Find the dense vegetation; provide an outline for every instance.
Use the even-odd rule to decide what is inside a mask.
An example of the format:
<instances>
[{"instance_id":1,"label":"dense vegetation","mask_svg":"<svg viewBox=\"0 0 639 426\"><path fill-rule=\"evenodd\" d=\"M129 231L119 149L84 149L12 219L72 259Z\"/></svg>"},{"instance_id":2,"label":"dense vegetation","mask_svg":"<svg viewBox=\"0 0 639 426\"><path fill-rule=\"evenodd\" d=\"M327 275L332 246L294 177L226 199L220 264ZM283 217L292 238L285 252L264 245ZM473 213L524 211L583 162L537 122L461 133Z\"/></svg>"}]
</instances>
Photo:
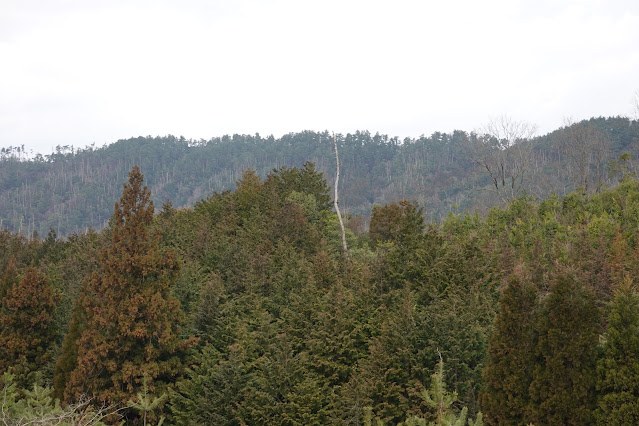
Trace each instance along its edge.
<instances>
[{"instance_id":1,"label":"dense vegetation","mask_svg":"<svg viewBox=\"0 0 639 426\"><path fill-rule=\"evenodd\" d=\"M428 221L441 220L450 212L487 211L490 207L526 192L542 200L555 192L562 196L581 186L591 192L615 183L625 171L636 169L639 122L617 117L593 119L570 125L546 135L529 140L513 122L499 123L487 130L488 136L458 131L402 140L384 135L357 132L345 135L336 135L342 163L340 186L340 205L344 213L368 217L374 204L384 205L405 199L414 200L424 207ZM142 137L119 141L109 146L80 149L59 145L54 153L25 161L23 147L3 148L0 154L0 226L30 237L34 231L43 237L52 227L60 237L83 231L90 227L99 230L106 226L115 201L120 197L121 184L134 163L139 166L158 206L170 199L176 207L192 206L208 194L232 189L244 170L254 169L262 179L280 166L301 167L308 161L312 161L332 186L335 171L332 134L306 131L277 138L245 135L236 135L197 141L173 137ZM629 154L621 162L618 158L625 153Z\"/></svg>"},{"instance_id":2,"label":"dense vegetation","mask_svg":"<svg viewBox=\"0 0 639 426\"><path fill-rule=\"evenodd\" d=\"M639 299L633 278L639 275L639 182L624 172L618 185L589 194L582 190L537 201L523 194L484 214L449 214L443 221L427 223L418 201L402 201L373 209L368 233L352 219L347 229L348 257L343 255L337 215L332 211L327 183L311 162L301 168L281 167L262 178L254 171L244 172L233 191L214 192L191 207L178 208L166 202L157 213L138 168L133 167L106 229L58 238L52 230L44 241L6 230L0 231L0 342L3 420L8 423L43 417L67 418L69 424L109 422L184 424L428 424L504 424L626 424L638 411Z\"/></svg>"}]
</instances>

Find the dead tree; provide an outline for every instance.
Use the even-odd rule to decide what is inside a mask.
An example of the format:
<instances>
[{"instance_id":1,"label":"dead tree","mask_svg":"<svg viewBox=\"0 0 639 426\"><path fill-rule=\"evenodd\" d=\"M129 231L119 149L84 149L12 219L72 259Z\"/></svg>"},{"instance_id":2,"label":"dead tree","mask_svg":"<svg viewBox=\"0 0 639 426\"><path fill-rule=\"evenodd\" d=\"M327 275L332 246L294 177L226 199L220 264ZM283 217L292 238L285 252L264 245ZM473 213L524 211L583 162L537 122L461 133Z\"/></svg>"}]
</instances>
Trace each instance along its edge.
<instances>
[{"instance_id":1,"label":"dead tree","mask_svg":"<svg viewBox=\"0 0 639 426\"><path fill-rule=\"evenodd\" d=\"M340 226L341 230L342 242L343 253L345 259L348 259L347 245L346 240L344 223L339 209L338 200L338 188L340 172L340 167L336 136L333 132L334 145L336 162L336 173L334 193L334 206L339 219Z\"/></svg>"},{"instance_id":2,"label":"dead tree","mask_svg":"<svg viewBox=\"0 0 639 426\"><path fill-rule=\"evenodd\" d=\"M606 164L610 157L611 145L611 140L591 122L584 121L577 123L566 117L559 142L562 152L571 162L570 179L575 188L582 188L586 193L593 190L598 192L605 182Z\"/></svg>"},{"instance_id":3,"label":"dead tree","mask_svg":"<svg viewBox=\"0 0 639 426\"><path fill-rule=\"evenodd\" d=\"M536 131L536 126L528 123L515 121L504 115L493 119L476 134L471 135L470 146L471 160L480 166L489 176L492 188L505 203L521 194L528 175L532 173L531 163L533 155L531 140Z\"/></svg>"}]
</instances>

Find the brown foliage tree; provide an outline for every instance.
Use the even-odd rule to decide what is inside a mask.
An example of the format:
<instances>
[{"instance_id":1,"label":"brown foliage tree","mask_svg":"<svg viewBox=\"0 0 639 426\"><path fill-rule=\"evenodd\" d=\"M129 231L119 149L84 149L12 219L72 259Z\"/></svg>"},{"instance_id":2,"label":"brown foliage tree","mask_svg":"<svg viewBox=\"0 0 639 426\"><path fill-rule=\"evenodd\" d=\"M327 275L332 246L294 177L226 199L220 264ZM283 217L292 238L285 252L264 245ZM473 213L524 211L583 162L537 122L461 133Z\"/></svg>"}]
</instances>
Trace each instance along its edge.
<instances>
[{"instance_id":1,"label":"brown foliage tree","mask_svg":"<svg viewBox=\"0 0 639 426\"><path fill-rule=\"evenodd\" d=\"M2 327L0 331L0 372L4 372L11 366L18 382L23 387L29 384L30 375L49 361L51 355L48 350L55 337L55 332L52 326L52 322L57 298L52 287L45 276L34 267L28 267L23 276L17 283L8 288L2 303L3 308L0 315L0 322Z\"/></svg>"},{"instance_id":2,"label":"brown foliage tree","mask_svg":"<svg viewBox=\"0 0 639 426\"><path fill-rule=\"evenodd\" d=\"M422 216L422 209L418 207L417 203L406 200L402 200L397 203L388 204L383 206L374 206L371 215L369 234L373 248L380 242L384 242L400 240L409 234L420 235L424 229L424 222Z\"/></svg>"},{"instance_id":3,"label":"brown foliage tree","mask_svg":"<svg viewBox=\"0 0 639 426\"><path fill-rule=\"evenodd\" d=\"M179 268L174 252L160 247L160 235L149 233L155 207L150 200L150 191L143 184L143 177L138 167L134 165L120 200L116 205L111 225L111 244L101 252L99 271L89 276L86 296L81 298L86 319L86 324L78 341L77 366L70 376L66 392L67 398L87 394L98 402L115 404L132 399L141 388L146 376L148 391L160 394L182 374L182 353L193 343L180 337L181 313L178 300L170 296L170 285L174 282Z\"/></svg>"},{"instance_id":4,"label":"brown foliage tree","mask_svg":"<svg viewBox=\"0 0 639 426\"><path fill-rule=\"evenodd\" d=\"M2 304L1 303L10 290L18 281L16 263L15 257L12 257L9 261L8 265L2 276L0 278L0 313L3 309Z\"/></svg>"}]
</instances>

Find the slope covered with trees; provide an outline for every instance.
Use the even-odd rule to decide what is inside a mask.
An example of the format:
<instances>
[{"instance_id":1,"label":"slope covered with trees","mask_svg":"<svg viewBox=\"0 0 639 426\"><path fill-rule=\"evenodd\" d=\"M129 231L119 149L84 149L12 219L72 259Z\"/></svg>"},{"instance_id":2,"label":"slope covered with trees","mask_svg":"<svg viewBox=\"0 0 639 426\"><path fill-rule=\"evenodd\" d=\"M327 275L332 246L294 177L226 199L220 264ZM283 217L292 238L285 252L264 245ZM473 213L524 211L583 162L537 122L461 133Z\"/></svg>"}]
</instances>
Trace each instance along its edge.
<instances>
[{"instance_id":1,"label":"slope covered with trees","mask_svg":"<svg viewBox=\"0 0 639 426\"><path fill-rule=\"evenodd\" d=\"M562 196L579 187L595 192L618 181L622 175L635 172L639 134L639 122L617 117L593 119L578 123L571 123L549 134L531 139L518 123L502 118L478 134L457 131L401 140L389 136L362 132L337 136L341 162L340 205L346 213L368 217L374 204L384 205L405 199L416 200L423 208L428 220L441 220L451 211L487 211L490 207L526 193L541 199L555 192ZM173 137L142 137L123 140L101 148L76 149L68 146L58 147L54 153L24 162L23 147L3 149L0 155L0 226L30 236L35 230L43 237L52 228L60 235L105 227L120 193L120 184L134 164L138 164L158 206L169 200L177 207L190 206L214 191L230 190L246 169L254 169L262 179L280 166L301 167L308 161L312 162L331 184L335 173L332 134L306 131L276 138L257 135L236 135L197 141Z\"/></svg>"},{"instance_id":2,"label":"slope covered with trees","mask_svg":"<svg viewBox=\"0 0 639 426\"><path fill-rule=\"evenodd\" d=\"M45 415L75 418L89 412L102 422L186 424L412 424L460 422L471 424L593 424L621 419L633 412L635 357L637 288L633 280L639 270L639 182L626 174L617 186L589 194L579 191L538 201L522 195L484 214L451 214L439 222L425 221L420 203L410 200L378 207L372 214L370 233L355 226L347 228L349 257L343 257L338 217L332 210L327 182L310 162L300 168L281 167L262 178L250 169L239 178L233 191L213 192L190 207L177 208L167 202L156 215L138 169L134 166L106 229L60 239L52 233L43 241L5 230L0 232L0 282L2 286L2 338L11 343L0 348L0 369L7 422L37 416L34 405ZM35 304L41 306L42 322L23 321ZM38 338L19 348L14 336L23 331ZM38 294L23 302L27 289ZM53 395L63 400L55 405Z\"/></svg>"}]
</instances>

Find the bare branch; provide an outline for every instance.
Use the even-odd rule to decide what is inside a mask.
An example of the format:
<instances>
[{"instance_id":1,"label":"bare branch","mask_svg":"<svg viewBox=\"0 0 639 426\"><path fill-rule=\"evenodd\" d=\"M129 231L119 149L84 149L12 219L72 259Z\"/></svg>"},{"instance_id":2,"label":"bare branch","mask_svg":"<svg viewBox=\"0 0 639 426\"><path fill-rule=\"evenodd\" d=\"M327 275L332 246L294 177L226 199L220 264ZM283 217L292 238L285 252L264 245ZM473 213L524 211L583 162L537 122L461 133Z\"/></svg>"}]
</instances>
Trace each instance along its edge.
<instances>
[{"instance_id":1,"label":"bare branch","mask_svg":"<svg viewBox=\"0 0 639 426\"><path fill-rule=\"evenodd\" d=\"M480 130L479 134L472 134L470 143L471 159L487 172L494 190L504 202L516 197L522 192L526 178L535 172L531 165L533 154L532 146L530 140L536 134L536 126L526 122L519 122L511 119L505 115L492 119Z\"/></svg>"},{"instance_id":2,"label":"bare branch","mask_svg":"<svg viewBox=\"0 0 639 426\"><path fill-rule=\"evenodd\" d=\"M569 161L567 171L570 179L575 188L581 188L587 192L593 189L599 192L605 181L605 166L611 150L611 140L597 128L593 123L584 121L577 123L570 118L565 118L559 141L561 151Z\"/></svg>"}]
</instances>

